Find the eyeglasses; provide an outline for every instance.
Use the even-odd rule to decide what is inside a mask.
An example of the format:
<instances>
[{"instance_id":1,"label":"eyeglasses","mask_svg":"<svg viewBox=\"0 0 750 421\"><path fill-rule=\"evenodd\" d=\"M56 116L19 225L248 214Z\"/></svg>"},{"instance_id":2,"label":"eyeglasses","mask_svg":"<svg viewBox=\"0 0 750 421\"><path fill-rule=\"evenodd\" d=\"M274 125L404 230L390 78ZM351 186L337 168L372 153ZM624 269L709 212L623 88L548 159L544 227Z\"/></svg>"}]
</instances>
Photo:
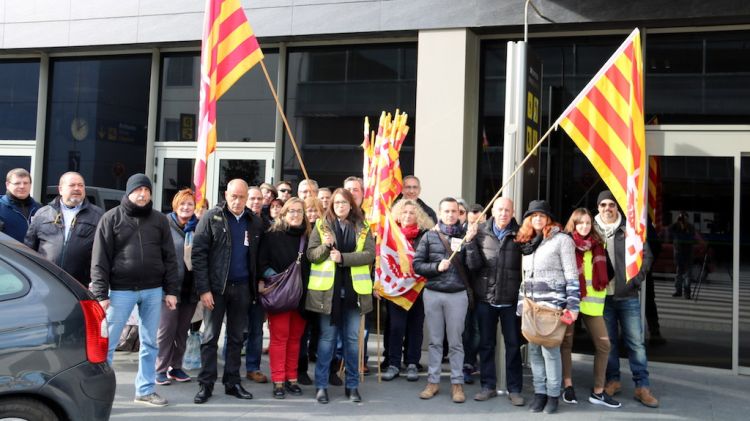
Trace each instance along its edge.
<instances>
[{"instance_id":1,"label":"eyeglasses","mask_svg":"<svg viewBox=\"0 0 750 421\"><path fill-rule=\"evenodd\" d=\"M349 205L349 202L347 201L335 201L333 202L334 206L342 206Z\"/></svg>"},{"instance_id":2,"label":"eyeglasses","mask_svg":"<svg viewBox=\"0 0 750 421\"><path fill-rule=\"evenodd\" d=\"M299 215L303 214L303 210L299 209L290 209L286 212L289 214L294 215Z\"/></svg>"},{"instance_id":3,"label":"eyeglasses","mask_svg":"<svg viewBox=\"0 0 750 421\"><path fill-rule=\"evenodd\" d=\"M465 215L466 213L466 211L464 210L459 210L459 214L461 215Z\"/></svg>"},{"instance_id":4,"label":"eyeglasses","mask_svg":"<svg viewBox=\"0 0 750 421\"><path fill-rule=\"evenodd\" d=\"M291 189L278 189L279 192L284 193L291 193Z\"/></svg>"},{"instance_id":5,"label":"eyeglasses","mask_svg":"<svg viewBox=\"0 0 750 421\"><path fill-rule=\"evenodd\" d=\"M608 202L610 203L601 203L597 206L600 208L615 208L616 206L616 204L612 202Z\"/></svg>"}]
</instances>

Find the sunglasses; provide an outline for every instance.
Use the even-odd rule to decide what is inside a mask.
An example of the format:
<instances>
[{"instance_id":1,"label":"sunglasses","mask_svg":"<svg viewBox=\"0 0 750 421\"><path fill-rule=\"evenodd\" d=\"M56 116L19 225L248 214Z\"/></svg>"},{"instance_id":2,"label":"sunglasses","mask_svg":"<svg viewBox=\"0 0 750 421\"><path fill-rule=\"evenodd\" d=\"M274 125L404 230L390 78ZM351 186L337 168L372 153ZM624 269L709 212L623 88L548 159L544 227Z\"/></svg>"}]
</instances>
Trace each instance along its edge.
<instances>
[{"instance_id":1,"label":"sunglasses","mask_svg":"<svg viewBox=\"0 0 750 421\"><path fill-rule=\"evenodd\" d=\"M279 192L284 193L291 193L291 189L278 189Z\"/></svg>"}]
</instances>

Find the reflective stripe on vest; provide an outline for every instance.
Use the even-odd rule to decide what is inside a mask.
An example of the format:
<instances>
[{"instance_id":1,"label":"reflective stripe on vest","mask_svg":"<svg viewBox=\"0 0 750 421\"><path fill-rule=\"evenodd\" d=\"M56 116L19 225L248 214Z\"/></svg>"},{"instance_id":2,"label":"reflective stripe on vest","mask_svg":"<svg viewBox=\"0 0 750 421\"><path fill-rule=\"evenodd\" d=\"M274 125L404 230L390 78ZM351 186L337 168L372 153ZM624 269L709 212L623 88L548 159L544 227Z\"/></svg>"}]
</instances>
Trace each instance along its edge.
<instances>
[{"instance_id":1,"label":"reflective stripe on vest","mask_svg":"<svg viewBox=\"0 0 750 421\"><path fill-rule=\"evenodd\" d=\"M602 291L598 291L594 289L592 284L593 274L593 255L590 250L585 252L583 257L584 275L586 282L586 297L581 298L580 307L580 312L590 316L602 316L603 314L606 293L606 289Z\"/></svg>"},{"instance_id":2,"label":"reflective stripe on vest","mask_svg":"<svg viewBox=\"0 0 750 421\"><path fill-rule=\"evenodd\" d=\"M336 265L333 261L329 258L322 262L312 264L308 286L308 290L325 291L333 289ZM372 283L369 265L350 266L353 288L357 294L368 295L372 293ZM365 221L365 226L358 236L355 252L363 251L368 231L368 226ZM315 224L322 240L324 235L323 226L322 228L323 220L321 217Z\"/></svg>"}]
</instances>

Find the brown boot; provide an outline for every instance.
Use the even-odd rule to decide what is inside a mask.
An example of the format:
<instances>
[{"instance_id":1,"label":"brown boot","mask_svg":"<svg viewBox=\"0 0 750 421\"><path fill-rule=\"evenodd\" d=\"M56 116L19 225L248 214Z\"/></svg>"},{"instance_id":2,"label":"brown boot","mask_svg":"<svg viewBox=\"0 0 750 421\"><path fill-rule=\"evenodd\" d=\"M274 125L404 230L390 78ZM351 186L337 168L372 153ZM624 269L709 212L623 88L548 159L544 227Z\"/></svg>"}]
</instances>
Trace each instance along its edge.
<instances>
[{"instance_id":1,"label":"brown boot","mask_svg":"<svg viewBox=\"0 0 750 421\"><path fill-rule=\"evenodd\" d=\"M436 395L439 391L439 384L435 383L430 383L428 382L425 388L418 396L422 399L430 399Z\"/></svg>"},{"instance_id":2,"label":"brown boot","mask_svg":"<svg viewBox=\"0 0 750 421\"><path fill-rule=\"evenodd\" d=\"M652 408L657 408L659 405L659 401L650 392L649 388L645 387L637 387L635 391L634 399L640 402L645 406Z\"/></svg>"},{"instance_id":3,"label":"brown boot","mask_svg":"<svg viewBox=\"0 0 750 421\"><path fill-rule=\"evenodd\" d=\"M454 403L464 403L466 398L463 389L463 385L461 384L452 384L452 399Z\"/></svg>"},{"instance_id":4,"label":"brown boot","mask_svg":"<svg viewBox=\"0 0 750 421\"><path fill-rule=\"evenodd\" d=\"M607 382L604 389L607 394L608 395L612 397L613 396L621 391L621 382L616 380L612 380L608 382Z\"/></svg>"}]
</instances>

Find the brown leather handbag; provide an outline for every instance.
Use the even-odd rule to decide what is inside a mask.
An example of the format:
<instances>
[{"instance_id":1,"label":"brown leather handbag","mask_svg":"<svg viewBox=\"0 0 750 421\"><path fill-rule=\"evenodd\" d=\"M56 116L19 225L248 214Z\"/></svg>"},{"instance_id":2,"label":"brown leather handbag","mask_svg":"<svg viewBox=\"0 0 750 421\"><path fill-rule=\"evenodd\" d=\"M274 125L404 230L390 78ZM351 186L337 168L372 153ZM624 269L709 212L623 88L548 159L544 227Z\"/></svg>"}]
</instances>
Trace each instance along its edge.
<instances>
[{"instance_id":1,"label":"brown leather handbag","mask_svg":"<svg viewBox=\"0 0 750 421\"><path fill-rule=\"evenodd\" d=\"M562 343L567 326L561 319L564 310L554 310L539 304L525 296L523 300L522 325L522 334L529 342L549 348L559 347Z\"/></svg>"}]
</instances>

